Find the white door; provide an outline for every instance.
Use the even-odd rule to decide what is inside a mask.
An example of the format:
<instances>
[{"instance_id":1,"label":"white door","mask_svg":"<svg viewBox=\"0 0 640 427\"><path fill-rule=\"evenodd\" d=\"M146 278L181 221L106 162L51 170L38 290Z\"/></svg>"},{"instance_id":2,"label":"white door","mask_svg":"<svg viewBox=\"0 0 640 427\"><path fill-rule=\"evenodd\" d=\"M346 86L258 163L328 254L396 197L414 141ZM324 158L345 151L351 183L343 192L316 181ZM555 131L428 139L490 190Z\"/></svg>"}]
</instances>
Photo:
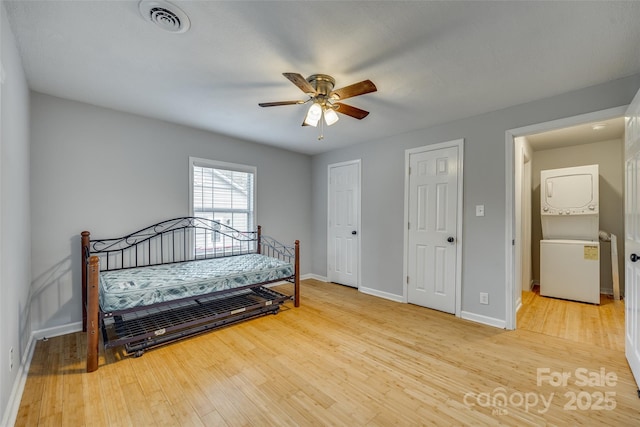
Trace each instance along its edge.
<instances>
[{"instance_id":1,"label":"white door","mask_svg":"<svg viewBox=\"0 0 640 427\"><path fill-rule=\"evenodd\" d=\"M640 265L639 259L640 255L640 90L633 100L626 113L625 152L626 186L625 193L625 267L626 271L625 288L625 353L635 379L640 388Z\"/></svg>"},{"instance_id":2,"label":"white door","mask_svg":"<svg viewBox=\"0 0 640 427\"><path fill-rule=\"evenodd\" d=\"M328 204L328 277L329 281L358 288L359 251L360 185L360 160L351 162L329 165Z\"/></svg>"},{"instance_id":3,"label":"white door","mask_svg":"<svg viewBox=\"0 0 640 427\"><path fill-rule=\"evenodd\" d=\"M458 247L459 241L458 228L459 191L458 184L461 180L459 162L461 147L457 145L444 147L440 145L435 148L424 147L422 151L411 151L408 156L408 187L407 207L408 213L407 236L407 302L450 313L456 313L456 295L458 268Z\"/></svg>"}]
</instances>

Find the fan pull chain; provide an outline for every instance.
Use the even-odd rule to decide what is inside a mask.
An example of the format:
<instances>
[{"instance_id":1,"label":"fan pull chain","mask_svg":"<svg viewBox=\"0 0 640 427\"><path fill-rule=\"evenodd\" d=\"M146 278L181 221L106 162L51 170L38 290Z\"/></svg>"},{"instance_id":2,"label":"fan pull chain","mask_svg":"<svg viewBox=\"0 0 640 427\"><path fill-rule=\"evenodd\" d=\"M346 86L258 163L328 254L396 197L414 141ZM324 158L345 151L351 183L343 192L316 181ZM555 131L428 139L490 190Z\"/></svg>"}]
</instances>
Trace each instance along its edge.
<instances>
[{"instance_id":1,"label":"fan pull chain","mask_svg":"<svg viewBox=\"0 0 640 427\"><path fill-rule=\"evenodd\" d=\"M320 141L324 139L323 130L324 132L324 121L321 117L321 122L320 133L317 139Z\"/></svg>"}]
</instances>

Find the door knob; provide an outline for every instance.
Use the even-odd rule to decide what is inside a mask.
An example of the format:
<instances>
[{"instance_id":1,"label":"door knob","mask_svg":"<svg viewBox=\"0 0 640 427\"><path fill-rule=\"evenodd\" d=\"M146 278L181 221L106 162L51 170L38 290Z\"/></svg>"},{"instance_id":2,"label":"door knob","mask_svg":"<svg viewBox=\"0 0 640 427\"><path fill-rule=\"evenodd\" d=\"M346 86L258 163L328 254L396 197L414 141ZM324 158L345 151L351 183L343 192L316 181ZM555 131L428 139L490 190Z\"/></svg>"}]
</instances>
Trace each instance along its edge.
<instances>
[{"instance_id":1,"label":"door knob","mask_svg":"<svg viewBox=\"0 0 640 427\"><path fill-rule=\"evenodd\" d=\"M633 262L638 262L636 261L640 260L640 256L636 255L638 254L632 253L630 256L630 260Z\"/></svg>"},{"instance_id":2,"label":"door knob","mask_svg":"<svg viewBox=\"0 0 640 427\"><path fill-rule=\"evenodd\" d=\"M357 230L356 232L355 230L351 232L352 235L356 235L357 234Z\"/></svg>"},{"instance_id":3,"label":"door knob","mask_svg":"<svg viewBox=\"0 0 640 427\"><path fill-rule=\"evenodd\" d=\"M454 237L448 237L447 240L447 242L452 243L455 241Z\"/></svg>"}]
</instances>

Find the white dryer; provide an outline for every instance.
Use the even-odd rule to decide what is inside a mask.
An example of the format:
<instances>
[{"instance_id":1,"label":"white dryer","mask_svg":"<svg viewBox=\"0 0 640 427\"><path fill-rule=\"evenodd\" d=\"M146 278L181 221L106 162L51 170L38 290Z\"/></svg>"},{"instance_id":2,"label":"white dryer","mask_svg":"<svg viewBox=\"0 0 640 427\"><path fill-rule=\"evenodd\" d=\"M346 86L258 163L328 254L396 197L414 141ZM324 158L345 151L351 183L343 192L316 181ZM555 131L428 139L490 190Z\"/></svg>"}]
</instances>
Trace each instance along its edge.
<instances>
[{"instance_id":1,"label":"white dryer","mask_svg":"<svg viewBox=\"0 0 640 427\"><path fill-rule=\"evenodd\" d=\"M598 241L599 227L599 176L598 165L583 166L541 171L541 215L543 239L565 239Z\"/></svg>"},{"instance_id":2,"label":"white dryer","mask_svg":"<svg viewBox=\"0 0 640 427\"><path fill-rule=\"evenodd\" d=\"M541 171L541 217L543 236L540 246L540 295L598 304L600 300L599 196L599 179L598 164L567 168Z\"/></svg>"}]
</instances>

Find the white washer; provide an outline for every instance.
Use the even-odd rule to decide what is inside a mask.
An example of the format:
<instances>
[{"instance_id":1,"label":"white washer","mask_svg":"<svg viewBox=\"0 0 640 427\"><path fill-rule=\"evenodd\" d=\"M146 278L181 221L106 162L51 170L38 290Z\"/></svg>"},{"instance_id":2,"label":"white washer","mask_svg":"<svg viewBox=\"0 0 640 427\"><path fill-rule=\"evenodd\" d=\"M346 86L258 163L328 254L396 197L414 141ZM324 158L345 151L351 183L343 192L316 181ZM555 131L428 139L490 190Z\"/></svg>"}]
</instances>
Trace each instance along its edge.
<instances>
[{"instance_id":1,"label":"white washer","mask_svg":"<svg viewBox=\"0 0 640 427\"><path fill-rule=\"evenodd\" d=\"M540 290L540 295L596 304L600 304L600 254L599 242L575 240L541 240L540 245L540 263L541 267Z\"/></svg>"}]
</instances>

